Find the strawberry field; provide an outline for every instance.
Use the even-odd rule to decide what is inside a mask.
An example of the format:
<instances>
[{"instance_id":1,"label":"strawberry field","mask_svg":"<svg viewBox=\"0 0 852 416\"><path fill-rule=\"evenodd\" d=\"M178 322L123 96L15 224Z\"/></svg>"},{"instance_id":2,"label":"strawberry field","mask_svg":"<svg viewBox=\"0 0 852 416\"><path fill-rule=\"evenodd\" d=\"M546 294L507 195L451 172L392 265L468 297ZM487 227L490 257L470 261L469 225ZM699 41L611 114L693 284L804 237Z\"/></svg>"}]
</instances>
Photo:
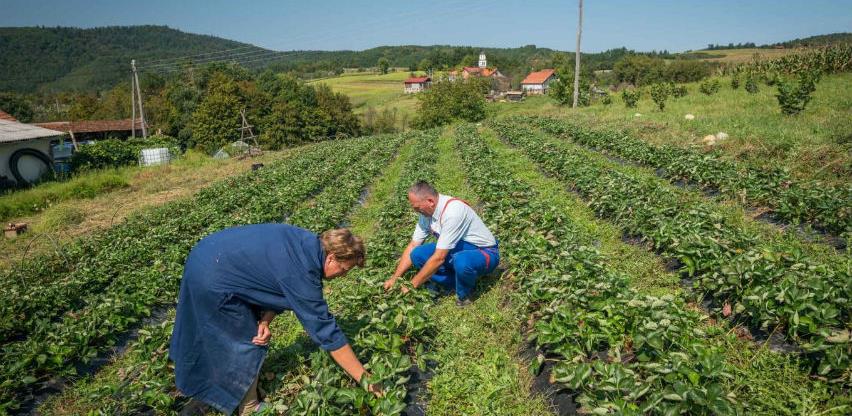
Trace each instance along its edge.
<instances>
[{"instance_id":1,"label":"strawberry field","mask_svg":"<svg viewBox=\"0 0 852 416\"><path fill-rule=\"evenodd\" d=\"M545 117L515 117L425 131L326 142L304 146L278 162L215 184L191 197L142 212L107 230L79 239L59 252L32 257L0 275L4 288L0 305L0 414L214 414L178 393L167 353L183 262L192 245L205 235L233 225L283 221L318 232L337 226L350 226L367 240L368 262L345 278L328 283L326 294L331 309L370 374L359 386L309 340L297 319L286 313L273 321L271 346L259 380L272 414L314 415L517 414L713 414L850 414L852 377L852 263L848 249L825 243L850 236L850 188L796 180L784 171L743 166L705 153L651 145L615 131L591 130ZM382 289L410 235L415 219L404 190L421 178L466 197L499 239L503 261L497 272L482 279L472 305L463 310L453 304L453 296L437 296L419 288L407 294ZM769 207L772 223L751 217L748 210ZM368 382L380 385L385 394L379 398L364 390ZM476 351L476 338L501 347ZM452 359L464 353L466 372Z\"/></svg>"}]
</instances>

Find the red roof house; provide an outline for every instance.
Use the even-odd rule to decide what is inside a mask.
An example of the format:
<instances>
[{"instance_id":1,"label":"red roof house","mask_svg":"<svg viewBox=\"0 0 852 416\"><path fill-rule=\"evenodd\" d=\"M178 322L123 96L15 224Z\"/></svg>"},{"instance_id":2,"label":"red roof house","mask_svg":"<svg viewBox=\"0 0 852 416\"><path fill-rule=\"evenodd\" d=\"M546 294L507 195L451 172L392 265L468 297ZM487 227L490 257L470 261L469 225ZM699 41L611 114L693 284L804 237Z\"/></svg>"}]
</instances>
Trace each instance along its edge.
<instances>
[{"instance_id":1,"label":"red roof house","mask_svg":"<svg viewBox=\"0 0 852 416\"><path fill-rule=\"evenodd\" d=\"M530 73L521 83L522 90L529 94L546 94L549 88L549 84L557 79L554 69L545 69L543 70Z\"/></svg>"}]
</instances>

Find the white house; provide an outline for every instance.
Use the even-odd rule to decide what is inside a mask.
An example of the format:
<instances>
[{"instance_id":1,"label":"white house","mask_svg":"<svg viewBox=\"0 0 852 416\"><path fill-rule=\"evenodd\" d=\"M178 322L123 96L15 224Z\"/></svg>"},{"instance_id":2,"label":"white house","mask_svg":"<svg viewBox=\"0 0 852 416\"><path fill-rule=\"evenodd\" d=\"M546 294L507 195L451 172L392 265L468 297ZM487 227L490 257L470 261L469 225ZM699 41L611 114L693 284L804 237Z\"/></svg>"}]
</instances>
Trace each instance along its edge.
<instances>
[{"instance_id":1,"label":"white house","mask_svg":"<svg viewBox=\"0 0 852 416\"><path fill-rule=\"evenodd\" d=\"M431 78L426 76L422 77L410 77L404 81L404 92L408 94L420 92L431 87Z\"/></svg>"},{"instance_id":2,"label":"white house","mask_svg":"<svg viewBox=\"0 0 852 416\"><path fill-rule=\"evenodd\" d=\"M50 142L62 137L65 133L19 122L13 117L0 110L0 186L14 182L35 182L43 175L53 169Z\"/></svg>"},{"instance_id":3,"label":"white house","mask_svg":"<svg viewBox=\"0 0 852 416\"><path fill-rule=\"evenodd\" d=\"M522 90L529 95L536 95L545 94L548 92L550 84L557 79L554 69L545 69L543 70L530 73L521 83Z\"/></svg>"}]
</instances>

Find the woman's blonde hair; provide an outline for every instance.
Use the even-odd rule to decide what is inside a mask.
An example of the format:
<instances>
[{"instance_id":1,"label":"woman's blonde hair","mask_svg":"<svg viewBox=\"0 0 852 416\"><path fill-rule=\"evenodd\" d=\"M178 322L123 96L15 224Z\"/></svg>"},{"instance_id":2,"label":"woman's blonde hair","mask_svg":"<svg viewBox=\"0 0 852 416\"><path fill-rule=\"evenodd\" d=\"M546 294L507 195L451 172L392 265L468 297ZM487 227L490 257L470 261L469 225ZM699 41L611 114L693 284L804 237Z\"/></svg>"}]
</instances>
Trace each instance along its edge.
<instances>
[{"instance_id":1,"label":"woman's blonde hair","mask_svg":"<svg viewBox=\"0 0 852 416\"><path fill-rule=\"evenodd\" d=\"M363 267L365 260L366 253L364 244L362 239L352 234L350 230L346 228L328 230L322 233L320 237L321 242L326 254L333 254L337 260L348 262L352 262L356 266Z\"/></svg>"}]
</instances>

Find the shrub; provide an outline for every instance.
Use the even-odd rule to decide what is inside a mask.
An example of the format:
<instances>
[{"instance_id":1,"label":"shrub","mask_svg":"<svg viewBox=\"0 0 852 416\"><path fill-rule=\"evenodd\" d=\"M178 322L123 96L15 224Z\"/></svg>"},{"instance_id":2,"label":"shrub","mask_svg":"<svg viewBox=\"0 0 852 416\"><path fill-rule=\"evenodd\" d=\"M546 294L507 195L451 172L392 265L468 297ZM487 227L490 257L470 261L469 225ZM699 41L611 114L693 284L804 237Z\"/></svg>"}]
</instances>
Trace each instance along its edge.
<instances>
[{"instance_id":1,"label":"shrub","mask_svg":"<svg viewBox=\"0 0 852 416\"><path fill-rule=\"evenodd\" d=\"M428 90L417 94L418 106L418 112L414 124L417 128L424 129L448 124L455 120L462 120L474 122L484 119L486 115L486 107L483 89L483 82L488 80L474 80L462 82L453 82L445 81L437 82Z\"/></svg>"},{"instance_id":2,"label":"shrub","mask_svg":"<svg viewBox=\"0 0 852 416\"><path fill-rule=\"evenodd\" d=\"M627 108L635 108L641 96L641 91L638 89L624 89L621 96L624 103Z\"/></svg>"},{"instance_id":3,"label":"shrub","mask_svg":"<svg viewBox=\"0 0 852 416\"><path fill-rule=\"evenodd\" d=\"M686 86L684 85L672 86L672 87L672 95L676 98L681 98L687 95L688 95L688 90Z\"/></svg>"},{"instance_id":4,"label":"shrub","mask_svg":"<svg viewBox=\"0 0 852 416\"><path fill-rule=\"evenodd\" d=\"M607 106L612 104L612 96L608 92L600 98L603 105L607 105Z\"/></svg>"},{"instance_id":5,"label":"shrub","mask_svg":"<svg viewBox=\"0 0 852 416\"><path fill-rule=\"evenodd\" d=\"M650 91L651 96L653 100L657 105L660 111L664 111L666 101L671 93L670 86L662 83L658 83L651 86Z\"/></svg>"},{"instance_id":6,"label":"shrub","mask_svg":"<svg viewBox=\"0 0 852 416\"><path fill-rule=\"evenodd\" d=\"M135 164L139 162L140 153L143 148L168 147L173 155L179 154L180 150L173 138L166 136L153 136L147 139L131 139L127 140L109 139L86 145L81 146L79 150L75 152L71 159L72 169L76 171L83 170L108 168Z\"/></svg>"},{"instance_id":7,"label":"shrub","mask_svg":"<svg viewBox=\"0 0 852 416\"><path fill-rule=\"evenodd\" d=\"M745 83L745 90L749 93L754 94L758 92L759 90L758 85L753 76L750 75L746 78Z\"/></svg>"},{"instance_id":8,"label":"shrub","mask_svg":"<svg viewBox=\"0 0 852 416\"><path fill-rule=\"evenodd\" d=\"M798 82L795 83L788 80L780 79L777 84L778 90L777 97L782 113L786 115L794 115L799 113L804 110L806 106L812 98L811 95L815 90L819 76L817 72L813 71L804 73L799 76Z\"/></svg>"},{"instance_id":9,"label":"shrub","mask_svg":"<svg viewBox=\"0 0 852 416\"><path fill-rule=\"evenodd\" d=\"M731 84L730 84L732 89L738 89L740 85L740 81L738 75L734 75L731 80Z\"/></svg>"},{"instance_id":10,"label":"shrub","mask_svg":"<svg viewBox=\"0 0 852 416\"><path fill-rule=\"evenodd\" d=\"M719 91L720 87L720 83L718 79L709 79L711 80L706 80L701 83L699 89L701 92L707 95L712 95Z\"/></svg>"}]
</instances>

